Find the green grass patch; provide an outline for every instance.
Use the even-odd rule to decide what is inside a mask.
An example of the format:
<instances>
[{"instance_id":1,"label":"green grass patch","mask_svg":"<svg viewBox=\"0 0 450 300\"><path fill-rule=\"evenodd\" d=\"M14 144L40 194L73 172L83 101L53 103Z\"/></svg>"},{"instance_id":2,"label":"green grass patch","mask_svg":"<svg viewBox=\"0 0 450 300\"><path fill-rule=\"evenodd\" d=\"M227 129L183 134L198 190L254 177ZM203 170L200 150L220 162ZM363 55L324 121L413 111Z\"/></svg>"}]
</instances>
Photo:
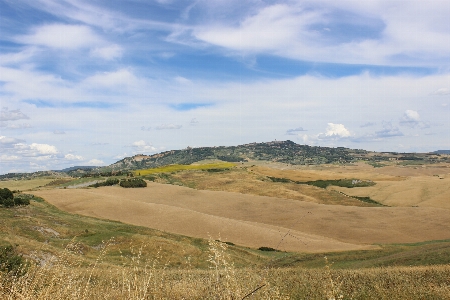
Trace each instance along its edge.
<instances>
[{"instance_id":1,"label":"green grass patch","mask_svg":"<svg viewBox=\"0 0 450 300\"><path fill-rule=\"evenodd\" d=\"M450 240L441 240L439 241L430 241L418 243L402 244L394 244L380 245L380 249L376 250L363 250L340 252L316 253L288 253L273 260L272 265L278 267L324 268L324 255L331 262L334 269L354 269L379 267L410 266L443 265L450 263Z\"/></svg>"},{"instance_id":2,"label":"green grass patch","mask_svg":"<svg viewBox=\"0 0 450 300\"><path fill-rule=\"evenodd\" d=\"M349 188L358 187L366 187L375 185L376 183L372 181L367 180L351 179L326 180L307 181L305 182L299 181L294 181L286 178L282 178L267 176L273 182L289 183L304 184L310 185L326 189L329 186L336 186Z\"/></svg>"},{"instance_id":3,"label":"green grass patch","mask_svg":"<svg viewBox=\"0 0 450 300\"><path fill-rule=\"evenodd\" d=\"M368 162L366 163L374 167L375 168L379 168L387 166L386 164L382 164L378 162L374 162L370 161L372 162Z\"/></svg>"},{"instance_id":4,"label":"green grass patch","mask_svg":"<svg viewBox=\"0 0 450 300\"><path fill-rule=\"evenodd\" d=\"M144 176L157 173L169 173L182 171L187 170L219 170L224 171L222 170L233 168L235 164L228 162L219 162L215 163L212 163L196 165L181 165L177 164L171 165L155 168L145 169L133 171L134 176Z\"/></svg>"}]
</instances>

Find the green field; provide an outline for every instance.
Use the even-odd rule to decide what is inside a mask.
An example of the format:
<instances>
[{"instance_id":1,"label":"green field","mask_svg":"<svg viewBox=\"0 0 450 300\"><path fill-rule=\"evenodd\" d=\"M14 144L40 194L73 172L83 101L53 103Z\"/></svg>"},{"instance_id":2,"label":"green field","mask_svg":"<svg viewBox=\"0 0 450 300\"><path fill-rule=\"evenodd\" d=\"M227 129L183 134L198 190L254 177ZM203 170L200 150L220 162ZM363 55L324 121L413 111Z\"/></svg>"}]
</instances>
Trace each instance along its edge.
<instances>
[{"instance_id":1,"label":"green field","mask_svg":"<svg viewBox=\"0 0 450 300\"><path fill-rule=\"evenodd\" d=\"M227 162L219 162L215 163L201 164L183 165L175 164L176 165L171 165L155 168L145 169L133 171L135 176L143 176L158 173L169 173L187 170L208 170L221 169L225 169L234 168L235 164Z\"/></svg>"}]
</instances>

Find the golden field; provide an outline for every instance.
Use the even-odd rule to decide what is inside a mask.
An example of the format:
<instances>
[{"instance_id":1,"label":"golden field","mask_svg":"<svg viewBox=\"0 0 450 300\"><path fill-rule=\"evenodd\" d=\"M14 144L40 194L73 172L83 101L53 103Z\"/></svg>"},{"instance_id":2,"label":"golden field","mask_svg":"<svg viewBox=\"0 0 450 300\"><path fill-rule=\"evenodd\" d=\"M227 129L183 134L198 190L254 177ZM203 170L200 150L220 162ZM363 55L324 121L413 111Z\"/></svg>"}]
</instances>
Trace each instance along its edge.
<instances>
[{"instance_id":1,"label":"golden field","mask_svg":"<svg viewBox=\"0 0 450 300\"><path fill-rule=\"evenodd\" d=\"M394 163L378 169L363 163L351 165L293 166L278 164L249 162L233 168L213 171L200 167L173 170L163 173L149 170L147 188L127 189L118 187L78 188L80 181L27 184L29 192L46 200L34 201L27 207L0 210L0 242L14 244L28 258L34 258L38 263L32 265L25 276L15 277L0 272L0 298L5 299L294 299L450 299L450 228L449 197L450 167L446 164L399 166ZM373 186L349 188L328 185L326 189L294 182L337 179L355 179L376 182ZM368 203L354 197L368 196L377 202ZM280 250L272 252L259 251L258 247L268 247ZM269 178L290 179L284 182L273 181Z\"/></svg>"}]
</instances>

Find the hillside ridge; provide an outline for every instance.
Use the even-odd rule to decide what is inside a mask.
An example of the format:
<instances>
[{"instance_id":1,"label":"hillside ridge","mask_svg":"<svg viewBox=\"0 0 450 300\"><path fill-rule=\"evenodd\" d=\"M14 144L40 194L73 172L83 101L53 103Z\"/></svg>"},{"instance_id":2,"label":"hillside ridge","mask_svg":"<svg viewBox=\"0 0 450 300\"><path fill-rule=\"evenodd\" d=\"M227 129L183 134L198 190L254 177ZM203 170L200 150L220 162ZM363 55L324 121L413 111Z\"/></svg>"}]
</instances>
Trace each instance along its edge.
<instances>
[{"instance_id":1,"label":"hillside ridge","mask_svg":"<svg viewBox=\"0 0 450 300\"><path fill-rule=\"evenodd\" d=\"M170 150L150 155L140 154L124 158L108 166L100 167L72 167L57 171L42 171L31 173L10 173L0 176L0 180L6 180L16 178L32 178L46 176L56 176L67 175L77 177L86 174L113 173L141 169L154 168L174 164L186 165L209 159L231 162L266 161L294 165L315 165L336 163L344 164L361 161L377 164L387 161L402 161L410 163L418 163L422 162L431 163L450 160L450 155L438 151L430 153L409 153L387 152L377 152L360 149L353 149L342 147L332 147L314 146L298 144L290 140L276 141L271 142L251 143L235 146L189 147L179 150Z\"/></svg>"}]
</instances>

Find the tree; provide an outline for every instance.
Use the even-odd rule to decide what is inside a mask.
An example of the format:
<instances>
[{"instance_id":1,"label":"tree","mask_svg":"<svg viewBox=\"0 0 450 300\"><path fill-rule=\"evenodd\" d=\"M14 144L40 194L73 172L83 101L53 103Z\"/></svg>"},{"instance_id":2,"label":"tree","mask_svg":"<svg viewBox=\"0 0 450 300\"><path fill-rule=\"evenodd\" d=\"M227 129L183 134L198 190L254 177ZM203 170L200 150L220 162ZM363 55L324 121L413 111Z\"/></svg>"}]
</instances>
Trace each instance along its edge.
<instances>
[{"instance_id":1,"label":"tree","mask_svg":"<svg viewBox=\"0 0 450 300\"><path fill-rule=\"evenodd\" d=\"M13 194L9 189L5 188L1 189L0 190L0 204L5 206L6 207L14 206L14 198Z\"/></svg>"}]
</instances>

